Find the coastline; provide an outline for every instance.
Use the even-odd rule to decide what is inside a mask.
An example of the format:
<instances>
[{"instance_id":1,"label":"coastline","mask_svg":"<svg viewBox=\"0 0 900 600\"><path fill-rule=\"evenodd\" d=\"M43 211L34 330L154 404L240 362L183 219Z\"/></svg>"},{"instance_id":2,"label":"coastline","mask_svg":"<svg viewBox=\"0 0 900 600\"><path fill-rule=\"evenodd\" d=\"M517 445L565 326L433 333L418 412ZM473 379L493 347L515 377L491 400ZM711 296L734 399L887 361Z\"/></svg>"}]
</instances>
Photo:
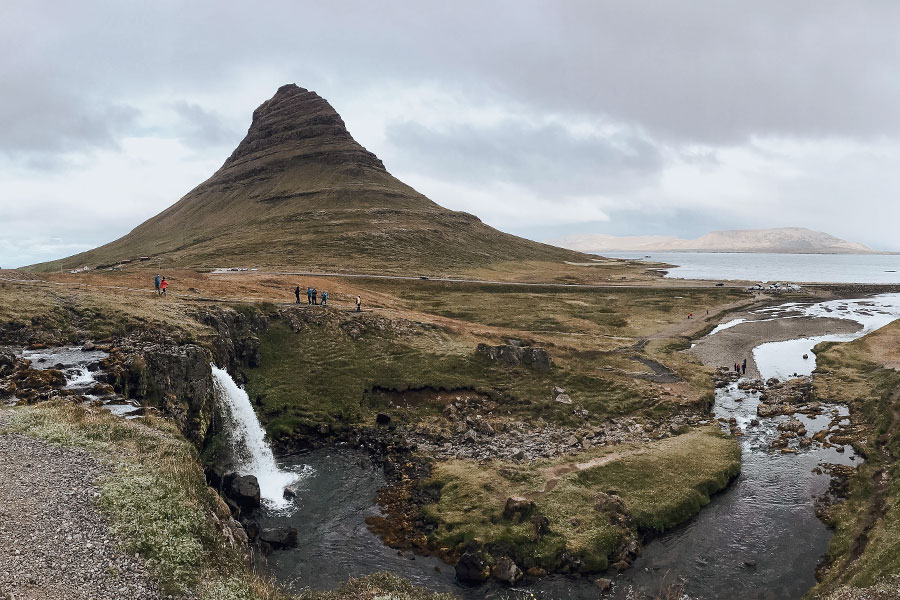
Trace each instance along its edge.
<instances>
[{"instance_id":1,"label":"coastline","mask_svg":"<svg viewBox=\"0 0 900 600\"><path fill-rule=\"evenodd\" d=\"M704 365L712 367L728 367L746 358L747 362L747 376L758 379L760 375L753 357L753 349L765 343L774 342L832 334L843 334L856 333L864 327L856 321L826 317L794 317L769 320L749 320L698 340L695 346L686 351L698 358ZM751 313L740 313L728 315L733 318L744 318L751 319L758 316Z\"/></svg>"}]
</instances>

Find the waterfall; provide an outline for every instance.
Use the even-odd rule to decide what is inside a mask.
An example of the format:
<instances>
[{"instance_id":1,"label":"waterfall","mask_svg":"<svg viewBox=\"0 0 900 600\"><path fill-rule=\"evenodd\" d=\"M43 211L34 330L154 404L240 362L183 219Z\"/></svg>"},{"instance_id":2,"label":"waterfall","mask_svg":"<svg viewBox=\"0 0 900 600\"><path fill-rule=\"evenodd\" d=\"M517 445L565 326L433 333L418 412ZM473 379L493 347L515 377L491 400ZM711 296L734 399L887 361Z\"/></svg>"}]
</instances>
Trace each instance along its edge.
<instances>
[{"instance_id":1,"label":"waterfall","mask_svg":"<svg viewBox=\"0 0 900 600\"><path fill-rule=\"evenodd\" d=\"M284 489L310 473L296 473L280 469L276 463L271 449L265 439L265 433L258 420L246 392L238 386L226 371L211 364L215 392L223 407L228 408L224 411L227 422L226 434L231 444L237 472L242 475L254 475L258 479L262 499L267 507L278 511L291 508L291 502L284 498Z\"/></svg>"}]
</instances>

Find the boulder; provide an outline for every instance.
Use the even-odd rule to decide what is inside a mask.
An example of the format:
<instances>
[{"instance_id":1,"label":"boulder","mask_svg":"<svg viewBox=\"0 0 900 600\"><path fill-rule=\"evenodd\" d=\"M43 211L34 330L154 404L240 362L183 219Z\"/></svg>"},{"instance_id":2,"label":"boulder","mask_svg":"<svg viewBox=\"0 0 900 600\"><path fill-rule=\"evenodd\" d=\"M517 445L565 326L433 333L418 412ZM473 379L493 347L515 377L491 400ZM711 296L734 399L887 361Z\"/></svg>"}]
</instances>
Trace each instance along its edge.
<instances>
[{"instance_id":1,"label":"boulder","mask_svg":"<svg viewBox=\"0 0 900 600\"><path fill-rule=\"evenodd\" d=\"M531 520L534 527L536 536L541 537L549 533L550 529L550 524L549 520L546 516L540 515L535 515Z\"/></svg>"},{"instance_id":2,"label":"boulder","mask_svg":"<svg viewBox=\"0 0 900 600\"><path fill-rule=\"evenodd\" d=\"M534 511L535 506L534 502L523 497L513 496L507 499L503 513L503 518L511 521L515 523L520 523L528 519Z\"/></svg>"},{"instance_id":3,"label":"boulder","mask_svg":"<svg viewBox=\"0 0 900 600\"><path fill-rule=\"evenodd\" d=\"M276 549L292 547L296 547L298 542L298 530L293 527L281 527L277 528L266 528L260 529L258 536L260 541L267 543Z\"/></svg>"},{"instance_id":4,"label":"boulder","mask_svg":"<svg viewBox=\"0 0 900 600\"><path fill-rule=\"evenodd\" d=\"M566 394L560 394L555 397L555 401L560 403L567 404L572 404L572 400L570 396Z\"/></svg>"},{"instance_id":5,"label":"boulder","mask_svg":"<svg viewBox=\"0 0 900 600\"><path fill-rule=\"evenodd\" d=\"M521 570L512 559L505 557L501 557L497 562L493 569L493 574L494 578L501 582L511 585L515 584L523 575Z\"/></svg>"},{"instance_id":6,"label":"boulder","mask_svg":"<svg viewBox=\"0 0 900 600\"><path fill-rule=\"evenodd\" d=\"M463 553L455 567L456 577L459 582L468 585L478 585L484 583L487 579L490 572L490 568L480 553L474 550L470 550Z\"/></svg>"},{"instance_id":7,"label":"boulder","mask_svg":"<svg viewBox=\"0 0 900 600\"><path fill-rule=\"evenodd\" d=\"M233 477L227 489L227 495L244 511L251 511L261 506L261 499L259 483L256 477L251 475Z\"/></svg>"},{"instance_id":8,"label":"boulder","mask_svg":"<svg viewBox=\"0 0 900 600\"><path fill-rule=\"evenodd\" d=\"M391 421L391 417L384 413L378 413L376 417L376 425L388 425Z\"/></svg>"},{"instance_id":9,"label":"boulder","mask_svg":"<svg viewBox=\"0 0 900 600\"><path fill-rule=\"evenodd\" d=\"M612 585L612 581L607 578L599 578L595 580L595 584L599 590L601 594L606 594L611 591Z\"/></svg>"}]
</instances>

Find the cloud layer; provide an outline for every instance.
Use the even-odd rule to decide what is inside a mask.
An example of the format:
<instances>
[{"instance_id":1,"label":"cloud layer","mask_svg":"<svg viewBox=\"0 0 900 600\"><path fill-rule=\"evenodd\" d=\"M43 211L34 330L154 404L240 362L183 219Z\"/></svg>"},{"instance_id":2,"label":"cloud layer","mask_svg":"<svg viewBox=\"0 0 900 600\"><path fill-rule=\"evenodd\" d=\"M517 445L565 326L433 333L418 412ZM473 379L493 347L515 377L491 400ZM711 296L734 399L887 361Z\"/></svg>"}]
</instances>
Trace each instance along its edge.
<instances>
[{"instance_id":1,"label":"cloud layer","mask_svg":"<svg viewBox=\"0 0 900 600\"><path fill-rule=\"evenodd\" d=\"M900 250L890 224L900 220L896 166L900 151L900 82L894 75L900 60L900 4L886 0L857 5L829 0L663 3L569 1L419 3L346 1L337 3L274 1L261 4L163 1L143 4L91 1L73 3L6 1L0 27L0 212L4 217L0 266L42 261L109 241L175 201L219 166L246 130L252 110L286 81L316 90L335 106L358 141L383 158L390 171L443 205L474 212L492 225L541 240L576 233L699 235L715 228L806 226L879 248Z\"/></svg>"}]
</instances>

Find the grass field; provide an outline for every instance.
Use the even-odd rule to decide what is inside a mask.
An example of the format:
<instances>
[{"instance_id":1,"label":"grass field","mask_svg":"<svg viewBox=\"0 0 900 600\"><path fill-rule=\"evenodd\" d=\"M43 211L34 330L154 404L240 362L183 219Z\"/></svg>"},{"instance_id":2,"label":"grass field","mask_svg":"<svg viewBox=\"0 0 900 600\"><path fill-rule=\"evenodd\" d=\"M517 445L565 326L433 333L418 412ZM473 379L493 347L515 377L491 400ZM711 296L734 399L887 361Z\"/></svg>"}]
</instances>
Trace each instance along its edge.
<instances>
[{"instance_id":1,"label":"grass field","mask_svg":"<svg viewBox=\"0 0 900 600\"><path fill-rule=\"evenodd\" d=\"M848 344L830 344L817 347L817 370L822 372L815 379L815 391L820 397L849 403L853 417L863 428L857 444L867 459L850 479L848 499L831 510L830 521L835 529L828 555L829 567L823 571L822 581L808 596L815 597L831 592L835 598L851 595L843 585L852 588L868 587L878 583L882 589L891 588L895 594L900 595L900 588L895 577L900 571L900 442L900 372L896 369L900 362L900 323L896 322Z\"/></svg>"}]
</instances>

